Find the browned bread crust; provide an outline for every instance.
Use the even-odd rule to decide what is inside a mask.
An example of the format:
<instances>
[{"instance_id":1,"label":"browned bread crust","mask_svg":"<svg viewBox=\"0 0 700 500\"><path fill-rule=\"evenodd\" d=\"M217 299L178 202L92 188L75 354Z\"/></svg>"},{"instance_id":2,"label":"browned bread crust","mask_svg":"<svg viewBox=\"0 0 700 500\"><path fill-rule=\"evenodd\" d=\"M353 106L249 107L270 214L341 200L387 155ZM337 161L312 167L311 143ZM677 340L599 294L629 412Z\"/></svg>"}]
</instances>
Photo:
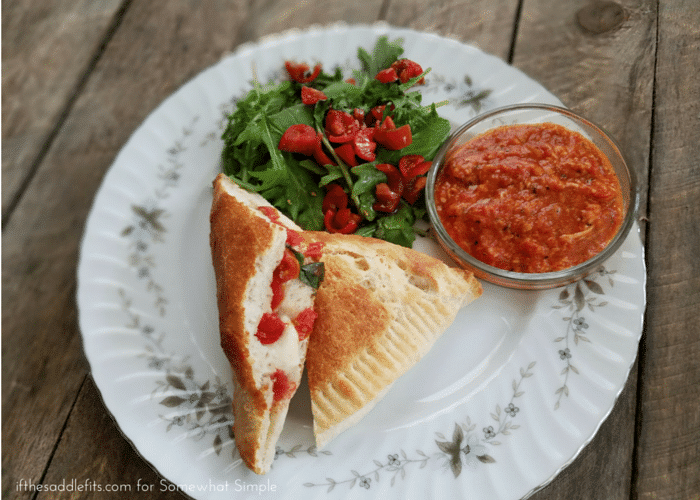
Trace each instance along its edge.
<instances>
[{"instance_id":1,"label":"browned bread crust","mask_svg":"<svg viewBox=\"0 0 700 500\"><path fill-rule=\"evenodd\" d=\"M459 309L482 294L482 287L469 271L450 267L438 260L416 251L374 239L350 235L304 232L305 240L323 242L323 260L325 267L325 277L317 293L315 306L318 317L311 335L306 364L311 396L317 445L321 447L338 434L361 419L385 393L392 384L426 354L436 340L453 321Z\"/></svg>"}]
</instances>

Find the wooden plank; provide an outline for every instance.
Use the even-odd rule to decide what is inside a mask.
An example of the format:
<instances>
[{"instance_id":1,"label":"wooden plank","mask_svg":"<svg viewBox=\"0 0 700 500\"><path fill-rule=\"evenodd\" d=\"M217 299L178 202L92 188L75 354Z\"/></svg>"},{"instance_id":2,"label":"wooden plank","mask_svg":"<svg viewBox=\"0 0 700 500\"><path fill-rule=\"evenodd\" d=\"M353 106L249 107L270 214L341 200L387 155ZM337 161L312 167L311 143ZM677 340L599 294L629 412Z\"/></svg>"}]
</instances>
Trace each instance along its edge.
<instances>
[{"instance_id":1,"label":"wooden plank","mask_svg":"<svg viewBox=\"0 0 700 500\"><path fill-rule=\"evenodd\" d=\"M607 29L594 33L584 27L586 20L581 17L591 6L600 5L595 2L561 2L557 0L524 0L512 63L540 82L570 107L608 130L618 141L641 181L642 205L646 205L648 162L650 147L654 57L656 30L656 3L649 0L628 0L617 2L623 13L619 24L611 23ZM637 380L637 370L635 366L618 402L593 441L556 481L531 497L535 499L556 498L588 498L629 499L633 470L634 432ZM604 13L594 9L589 15L599 14L604 17Z\"/></svg>"},{"instance_id":2,"label":"wooden plank","mask_svg":"<svg viewBox=\"0 0 700 500\"><path fill-rule=\"evenodd\" d=\"M637 454L638 474L634 487L637 499L682 500L700 500L700 414L697 409L700 396L700 325L697 318L700 301L700 187L700 89L697 74L700 63L700 12L696 1L661 2L659 13L659 32L657 57L654 132L650 181L650 223L648 259L650 268L649 303L655 306L649 309L641 359L641 410Z\"/></svg>"},{"instance_id":3,"label":"wooden plank","mask_svg":"<svg viewBox=\"0 0 700 500\"><path fill-rule=\"evenodd\" d=\"M394 0L389 5L386 16L386 21L393 24L446 35L474 45L487 52L507 60L510 52L512 35L518 10L518 0L466 1L438 2L431 0Z\"/></svg>"},{"instance_id":4,"label":"wooden plank","mask_svg":"<svg viewBox=\"0 0 700 500\"><path fill-rule=\"evenodd\" d=\"M109 0L97 2L89 0L63 0L59 2L29 2L18 0L9 0L2 3L2 144L2 207L3 221L10 205L21 189L35 162L96 54L121 5L123 0Z\"/></svg>"},{"instance_id":5,"label":"wooden plank","mask_svg":"<svg viewBox=\"0 0 700 500\"><path fill-rule=\"evenodd\" d=\"M18 448L18 454L3 454L3 492L15 498L31 498L31 492L16 492L13 488L19 479L39 483L48 463L52 464L45 478L83 478L82 470L91 470L93 482L108 484L124 464L114 463L113 451L100 443L112 440L112 430L97 422L79 432L74 426L90 425L91 421L78 419L76 415L95 413L95 399L78 392L87 370L76 322L75 277L82 227L102 177L132 132L164 98L241 43L273 30L302 27L325 17L323 11L309 10L306 17L278 18L276 23L255 25L266 4L242 1L234 2L173 0L166 2L134 0L66 119L25 195L17 206L3 233L3 314L3 440L7 449ZM327 2L321 4L342 16L348 4ZM76 454L74 436L94 436L80 445L87 448ZM377 1L363 15L376 17L381 1ZM93 461L110 466L92 468ZM58 442L62 432L71 439ZM141 460L142 471L149 467ZM370 23L373 18L357 18Z\"/></svg>"}]
</instances>

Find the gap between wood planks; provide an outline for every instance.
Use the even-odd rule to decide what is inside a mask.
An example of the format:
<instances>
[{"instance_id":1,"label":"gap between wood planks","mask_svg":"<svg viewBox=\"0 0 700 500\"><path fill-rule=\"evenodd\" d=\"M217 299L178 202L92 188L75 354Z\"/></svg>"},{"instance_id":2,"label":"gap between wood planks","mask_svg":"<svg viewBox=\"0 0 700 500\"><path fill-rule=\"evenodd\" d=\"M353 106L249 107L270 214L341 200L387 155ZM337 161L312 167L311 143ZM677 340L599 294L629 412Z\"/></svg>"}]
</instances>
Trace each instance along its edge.
<instances>
[{"instance_id":1,"label":"gap between wood planks","mask_svg":"<svg viewBox=\"0 0 700 500\"><path fill-rule=\"evenodd\" d=\"M636 500L640 497L637 489L639 474L639 467L638 450L642 424L641 414L643 410L642 402L644 389L643 376L646 370L646 349L644 349L646 336L646 326L648 322L648 307L644 314L642 335L638 349L638 359L635 418L635 423L633 443L632 467L630 481L630 500ZM657 91L656 80L658 59L660 23L659 14L659 5L657 1L656 8L656 29L654 55L651 111L650 122L647 179L647 191L645 211L643 217L646 223L645 236L643 244L644 248L645 269L649 269L649 232L651 197L652 175L654 168L653 160L654 156L654 141L656 114L656 95Z\"/></svg>"},{"instance_id":2,"label":"gap between wood planks","mask_svg":"<svg viewBox=\"0 0 700 500\"><path fill-rule=\"evenodd\" d=\"M2 215L1 227L3 231L17 206L31 183L78 98L82 92L89 78L106 49L114 34L121 24L124 16L133 0L123 0L122 5L115 13L113 18L106 30L103 39L82 73L73 91L59 114L55 124L49 133L37 156L31 164L18 189L9 203L6 211Z\"/></svg>"}]
</instances>

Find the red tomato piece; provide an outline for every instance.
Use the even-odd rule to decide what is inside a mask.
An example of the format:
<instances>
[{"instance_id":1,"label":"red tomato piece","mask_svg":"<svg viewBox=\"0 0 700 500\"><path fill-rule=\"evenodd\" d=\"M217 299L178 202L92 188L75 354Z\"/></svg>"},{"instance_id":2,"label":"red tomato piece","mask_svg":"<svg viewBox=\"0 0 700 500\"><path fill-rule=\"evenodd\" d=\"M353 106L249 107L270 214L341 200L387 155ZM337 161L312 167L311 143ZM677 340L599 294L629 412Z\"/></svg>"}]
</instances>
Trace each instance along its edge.
<instances>
[{"instance_id":1,"label":"red tomato piece","mask_svg":"<svg viewBox=\"0 0 700 500\"><path fill-rule=\"evenodd\" d=\"M310 244L306 250L305 256L313 260L319 260L322 255L322 251L325 244L322 242L314 242Z\"/></svg>"},{"instance_id":2,"label":"red tomato piece","mask_svg":"<svg viewBox=\"0 0 700 500\"><path fill-rule=\"evenodd\" d=\"M301 99L303 104L308 105L312 105L322 100L326 100L327 96L321 91L307 86L302 86L301 91Z\"/></svg>"},{"instance_id":3,"label":"red tomato piece","mask_svg":"<svg viewBox=\"0 0 700 500\"><path fill-rule=\"evenodd\" d=\"M310 334L313 329L314 323L318 315L312 308L307 308L302 310L293 321L298 333L299 339L301 341L305 340Z\"/></svg>"},{"instance_id":4,"label":"red tomato piece","mask_svg":"<svg viewBox=\"0 0 700 500\"><path fill-rule=\"evenodd\" d=\"M388 83L395 82L398 78L397 71L391 67L386 69L379 71L374 78L382 83Z\"/></svg>"},{"instance_id":5,"label":"red tomato piece","mask_svg":"<svg viewBox=\"0 0 700 500\"><path fill-rule=\"evenodd\" d=\"M327 231L331 233L336 233L347 234L354 233L358 226L362 218L357 214L352 213L348 207L337 211L329 210L324 214L324 225Z\"/></svg>"},{"instance_id":6,"label":"red tomato piece","mask_svg":"<svg viewBox=\"0 0 700 500\"><path fill-rule=\"evenodd\" d=\"M324 198L322 206L322 210L324 214L329 210L333 210L334 212L347 207L348 201L348 196L339 184L332 183L328 185L328 190Z\"/></svg>"},{"instance_id":7,"label":"red tomato piece","mask_svg":"<svg viewBox=\"0 0 700 500\"><path fill-rule=\"evenodd\" d=\"M390 164L379 164L375 167L387 176L387 184L390 190L395 193L400 197L404 189L404 183L402 175L396 167Z\"/></svg>"},{"instance_id":8,"label":"red tomato piece","mask_svg":"<svg viewBox=\"0 0 700 500\"><path fill-rule=\"evenodd\" d=\"M290 381L285 372L278 368L271 376L271 378L273 385L272 389L273 391L273 402L291 398L296 390L296 384Z\"/></svg>"},{"instance_id":9,"label":"red tomato piece","mask_svg":"<svg viewBox=\"0 0 700 500\"><path fill-rule=\"evenodd\" d=\"M325 130L329 141L336 143L345 143L351 141L360 128L359 123L353 116L346 112L338 110L332 109L328 111L325 120Z\"/></svg>"},{"instance_id":10,"label":"red tomato piece","mask_svg":"<svg viewBox=\"0 0 700 500\"><path fill-rule=\"evenodd\" d=\"M285 293L284 292L284 288L282 282L278 280L273 277L273 280L271 284L272 294L271 309L274 311L279 305L283 301Z\"/></svg>"},{"instance_id":11,"label":"red tomato piece","mask_svg":"<svg viewBox=\"0 0 700 500\"><path fill-rule=\"evenodd\" d=\"M322 166L329 165L336 165L336 163L327 155L323 149L323 144L321 138L321 133L318 133L316 145L314 149L313 156L317 163Z\"/></svg>"},{"instance_id":12,"label":"red tomato piece","mask_svg":"<svg viewBox=\"0 0 700 500\"><path fill-rule=\"evenodd\" d=\"M297 63L290 61L285 61L285 67L291 79L299 83L308 83L314 80L320 73L322 68L320 64L318 64L314 67L313 71L309 73L310 68L308 64L302 63Z\"/></svg>"},{"instance_id":13,"label":"red tomato piece","mask_svg":"<svg viewBox=\"0 0 700 500\"><path fill-rule=\"evenodd\" d=\"M376 123L382 121L383 117L384 110L386 106L384 105L379 105L370 109L369 113L366 114L365 118L365 122L367 126L372 126Z\"/></svg>"},{"instance_id":14,"label":"red tomato piece","mask_svg":"<svg viewBox=\"0 0 700 500\"><path fill-rule=\"evenodd\" d=\"M348 142L338 147L334 150L338 157L351 167L357 166L359 163L355 155L355 150L353 144Z\"/></svg>"},{"instance_id":15,"label":"red tomato piece","mask_svg":"<svg viewBox=\"0 0 700 500\"><path fill-rule=\"evenodd\" d=\"M290 246L295 247L302 243L303 239L301 235L297 232L291 229L287 229L287 233L286 244Z\"/></svg>"},{"instance_id":16,"label":"red tomato piece","mask_svg":"<svg viewBox=\"0 0 700 500\"><path fill-rule=\"evenodd\" d=\"M281 261L276 268L273 274L273 280L276 279L282 283L284 283L299 276L300 270L300 265L298 260L294 254L289 248L286 247Z\"/></svg>"},{"instance_id":17,"label":"red tomato piece","mask_svg":"<svg viewBox=\"0 0 700 500\"><path fill-rule=\"evenodd\" d=\"M354 153L360 158L368 162L374 161L376 157L375 151L377 146L376 142L373 139L375 128L363 128L358 131L353 140Z\"/></svg>"},{"instance_id":18,"label":"red tomato piece","mask_svg":"<svg viewBox=\"0 0 700 500\"><path fill-rule=\"evenodd\" d=\"M305 155L312 156L316 147L317 136L315 131L311 126L304 124L296 124L289 127L283 134L279 143L278 148L283 151L295 153L300 153Z\"/></svg>"},{"instance_id":19,"label":"red tomato piece","mask_svg":"<svg viewBox=\"0 0 700 500\"><path fill-rule=\"evenodd\" d=\"M261 206L257 208L273 222L278 222L279 218L279 214L278 212L274 207L270 206Z\"/></svg>"},{"instance_id":20,"label":"red tomato piece","mask_svg":"<svg viewBox=\"0 0 700 500\"><path fill-rule=\"evenodd\" d=\"M412 143L412 136L410 126L406 124L398 128L397 129L391 117L387 117L379 126L375 127L374 140L379 144L390 150L398 150L404 148Z\"/></svg>"},{"instance_id":21,"label":"red tomato piece","mask_svg":"<svg viewBox=\"0 0 700 500\"><path fill-rule=\"evenodd\" d=\"M424 176L420 176L412 178L406 187L402 196L409 204L413 205L418 199L422 193L425 186L427 182L427 178Z\"/></svg>"},{"instance_id":22,"label":"red tomato piece","mask_svg":"<svg viewBox=\"0 0 700 500\"><path fill-rule=\"evenodd\" d=\"M417 63L409 59L404 58L394 62L391 66L396 72L399 80L403 83L405 83L411 79L420 75L423 71L422 67ZM421 78L416 84L423 84L425 79Z\"/></svg>"},{"instance_id":23,"label":"red tomato piece","mask_svg":"<svg viewBox=\"0 0 700 500\"><path fill-rule=\"evenodd\" d=\"M412 179L420 175L424 175L430 169L431 163L425 160L422 155L413 154L403 156L399 161L399 169L405 181Z\"/></svg>"},{"instance_id":24,"label":"red tomato piece","mask_svg":"<svg viewBox=\"0 0 700 500\"><path fill-rule=\"evenodd\" d=\"M268 345L277 341L284 332L285 326L284 322L274 313L264 313L258 326L256 336L263 345Z\"/></svg>"},{"instance_id":25,"label":"red tomato piece","mask_svg":"<svg viewBox=\"0 0 700 500\"><path fill-rule=\"evenodd\" d=\"M400 201L400 195L391 190L387 183L377 183L375 194L378 200L373 205L374 210L383 212L392 213L398 208Z\"/></svg>"}]
</instances>

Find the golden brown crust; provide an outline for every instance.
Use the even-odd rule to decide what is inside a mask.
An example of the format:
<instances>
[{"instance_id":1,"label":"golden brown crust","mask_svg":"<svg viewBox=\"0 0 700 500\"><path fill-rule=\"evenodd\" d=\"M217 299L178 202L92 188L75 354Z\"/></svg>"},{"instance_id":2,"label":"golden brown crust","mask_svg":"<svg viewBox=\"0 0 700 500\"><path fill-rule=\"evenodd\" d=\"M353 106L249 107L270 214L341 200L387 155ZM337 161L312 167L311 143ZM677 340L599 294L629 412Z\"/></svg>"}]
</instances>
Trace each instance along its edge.
<instances>
[{"instance_id":1,"label":"golden brown crust","mask_svg":"<svg viewBox=\"0 0 700 500\"><path fill-rule=\"evenodd\" d=\"M482 294L481 285L468 270L450 267L436 259L416 251L379 240L352 235L336 235L320 232L303 232L306 242L322 242L325 277L317 293L315 306L318 316L310 338L306 365L311 396L317 444L320 448L336 435L361 418L384 394L390 385L426 354L434 342L452 322L459 308Z\"/></svg>"},{"instance_id":2,"label":"golden brown crust","mask_svg":"<svg viewBox=\"0 0 700 500\"><path fill-rule=\"evenodd\" d=\"M256 272L255 263L256 257L271 247L273 231L269 222L259 217L251 216L250 209L225 192L221 178L217 177L214 186L214 195L210 219L211 226L210 243L216 279L221 345L242 388L252 393L257 392L250 364L245 361L249 358L248 345L249 339L243 323L244 313L243 300L247 285ZM264 400L256 401L255 407L264 407Z\"/></svg>"}]
</instances>

